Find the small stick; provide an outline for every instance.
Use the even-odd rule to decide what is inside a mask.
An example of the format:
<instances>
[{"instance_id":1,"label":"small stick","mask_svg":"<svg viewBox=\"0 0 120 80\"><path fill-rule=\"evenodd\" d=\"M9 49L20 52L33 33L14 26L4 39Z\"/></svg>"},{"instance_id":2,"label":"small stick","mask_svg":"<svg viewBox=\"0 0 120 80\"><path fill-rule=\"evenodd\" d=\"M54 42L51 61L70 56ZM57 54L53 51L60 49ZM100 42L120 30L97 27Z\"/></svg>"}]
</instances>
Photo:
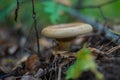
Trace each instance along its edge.
<instances>
[{"instance_id":1,"label":"small stick","mask_svg":"<svg viewBox=\"0 0 120 80\"><path fill-rule=\"evenodd\" d=\"M60 64L58 72L58 79L56 80L61 80L61 77L62 67L68 63L70 61L67 60L65 61L64 62Z\"/></svg>"},{"instance_id":2,"label":"small stick","mask_svg":"<svg viewBox=\"0 0 120 80\"><path fill-rule=\"evenodd\" d=\"M108 55L117 50L120 49L120 45L116 46L108 50L106 53Z\"/></svg>"},{"instance_id":3,"label":"small stick","mask_svg":"<svg viewBox=\"0 0 120 80\"><path fill-rule=\"evenodd\" d=\"M33 14L34 26L34 30L35 28L37 42L38 54L40 57L40 51L39 40L39 36L37 28L37 24L36 15L34 4L34 0L32 0L32 8Z\"/></svg>"},{"instance_id":4,"label":"small stick","mask_svg":"<svg viewBox=\"0 0 120 80\"><path fill-rule=\"evenodd\" d=\"M17 0L17 6L15 10L15 16L14 20L17 22L18 14L19 8L19 4L20 6L19 0Z\"/></svg>"}]
</instances>

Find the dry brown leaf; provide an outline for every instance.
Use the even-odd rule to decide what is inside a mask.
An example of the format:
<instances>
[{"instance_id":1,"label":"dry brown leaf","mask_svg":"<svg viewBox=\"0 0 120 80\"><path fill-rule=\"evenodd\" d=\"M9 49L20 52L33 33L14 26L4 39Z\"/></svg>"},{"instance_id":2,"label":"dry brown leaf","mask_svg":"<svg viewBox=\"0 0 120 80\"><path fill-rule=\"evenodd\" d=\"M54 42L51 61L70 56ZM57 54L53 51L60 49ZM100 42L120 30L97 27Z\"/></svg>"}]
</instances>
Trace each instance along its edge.
<instances>
[{"instance_id":1,"label":"dry brown leaf","mask_svg":"<svg viewBox=\"0 0 120 80\"><path fill-rule=\"evenodd\" d=\"M34 74L40 64L39 58L37 54L32 54L32 56L31 54L25 63L25 70L29 72Z\"/></svg>"}]
</instances>

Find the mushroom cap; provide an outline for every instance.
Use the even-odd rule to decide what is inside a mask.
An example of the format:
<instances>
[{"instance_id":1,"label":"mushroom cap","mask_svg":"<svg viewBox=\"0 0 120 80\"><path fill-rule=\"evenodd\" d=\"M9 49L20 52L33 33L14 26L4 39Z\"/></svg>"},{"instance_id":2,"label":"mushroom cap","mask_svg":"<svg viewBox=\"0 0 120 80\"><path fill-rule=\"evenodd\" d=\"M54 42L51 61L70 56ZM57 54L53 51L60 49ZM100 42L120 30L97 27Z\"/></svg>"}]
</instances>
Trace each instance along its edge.
<instances>
[{"instance_id":1,"label":"mushroom cap","mask_svg":"<svg viewBox=\"0 0 120 80\"><path fill-rule=\"evenodd\" d=\"M92 32L93 29L91 25L83 23L73 23L69 24L64 24L49 26L47 27L42 30L42 35L43 35L50 38L66 38L75 37L79 35L87 33Z\"/></svg>"}]
</instances>

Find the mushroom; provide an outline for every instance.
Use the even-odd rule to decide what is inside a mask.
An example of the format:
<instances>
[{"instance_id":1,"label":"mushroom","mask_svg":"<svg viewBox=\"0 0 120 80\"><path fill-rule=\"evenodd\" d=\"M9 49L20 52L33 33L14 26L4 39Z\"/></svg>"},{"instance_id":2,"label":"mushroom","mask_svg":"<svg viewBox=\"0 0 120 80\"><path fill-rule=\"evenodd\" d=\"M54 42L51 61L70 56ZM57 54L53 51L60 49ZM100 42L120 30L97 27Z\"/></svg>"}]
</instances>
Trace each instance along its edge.
<instances>
[{"instance_id":1,"label":"mushroom","mask_svg":"<svg viewBox=\"0 0 120 80\"><path fill-rule=\"evenodd\" d=\"M59 50L68 50L70 46L70 45L75 38L79 35L85 34L91 32L92 32L93 29L91 25L84 23L72 23L70 24L64 24L49 26L47 27L42 30L42 35L46 36L47 37L56 39L58 42L58 46Z\"/></svg>"}]
</instances>

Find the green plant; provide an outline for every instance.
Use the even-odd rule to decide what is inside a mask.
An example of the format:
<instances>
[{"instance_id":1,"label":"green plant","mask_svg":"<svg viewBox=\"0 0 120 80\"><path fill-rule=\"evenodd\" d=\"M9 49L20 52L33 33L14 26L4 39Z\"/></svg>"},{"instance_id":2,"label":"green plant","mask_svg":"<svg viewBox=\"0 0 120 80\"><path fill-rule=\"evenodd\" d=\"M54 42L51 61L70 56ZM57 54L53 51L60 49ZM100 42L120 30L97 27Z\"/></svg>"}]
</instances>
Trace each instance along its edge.
<instances>
[{"instance_id":1,"label":"green plant","mask_svg":"<svg viewBox=\"0 0 120 80\"><path fill-rule=\"evenodd\" d=\"M14 24L22 24L23 30L25 30L29 28L33 25L32 11L32 7L31 4L32 6L31 0L27 1L29 0L19 0L20 2L18 13L17 22L14 21L15 15L15 11L17 3L16 0L10 0L6 2L5 0L0 0L0 5L1 3L0 8L1 11L0 16L0 23L2 24L3 22L8 25L14 26ZM66 15L63 11L63 9L67 8L62 5L58 3L54 0L46 1L35 0L35 8L37 23L38 26L42 24L44 24L44 26L45 26L58 23L62 23L71 22L75 20L70 16L68 14Z\"/></svg>"},{"instance_id":2,"label":"green plant","mask_svg":"<svg viewBox=\"0 0 120 80\"><path fill-rule=\"evenodd\" d=\"M10 23L11 21L10 22L11 19L9 17L10 14L9 13L15 8L16 4L15 0L11 0L7 1L3 0L0 0L0 23L4 23L5 22Z\"/></svg>"},{"instance_id":3,"label":"green plant","mask_svg":"<svg viewBox=\"0 0 120 80\"><path fill-rule=\"evenodd\" d=\"M66 80L72 79L76 79L81 76L82 72L90 70L95 74L97 80L103 80L103 75L98 71L97 70L97 66L95 62L94 58L91 54L91 51L87 48L85 46L79 51L78 51L77 55L77 59L74 64L69 67L66 73Z\"/></svg>"},{"instance_id":4,"label":"green plant","mask_svg":"<svg viewBox=\"0 0 120 80\"><path fill-rule=\"evenodd\" d=\"M60 17L64 14L63 10L65 10L65 7L62 5L56 2L56 0L50 0L52 1L47 1L43 2L44 7L44 11L49 14L49 16L51 23L55 24L61 21L62 19L62 17Z\"/></svg>"},{"instance_id":5,"label":"green plant","mask_svg":"<svg viewBox=\"0 0 120 80\"><path fill-rule=\"evenodd\" d=\"M65 16L66 16L65 13L63 14L60 13L65 12L67 11L65 10L69 10L69 7L68 6L66 7L61 4L60 5L57 1L56 3L56 0L49 0L51 1L47 1L43 2L44 6L44 10L46 14L47 12L49 16L49 18L52 24L60 23L64 20L64 22L66 22L70 20L71 20L70 16L66 18L68 18L69 19L64 19ZM112 20L119 19L120 15L119 16L120 12L119 10L118 12L118 9L120 5L119 6L120 1L115 0L117 1L115 3L115 1L108 4L102 6L101 8L102 12L107 19L111 21ZM98 7L91 8L87 7L89 8L80 8L79 11L85 15L91 18L96 19L102 21L104 20L102 15ZM83 6L95 6L103 4L110 1L110 0L103 1L99 0L95 0L87 1L89 0L85 0L81 2L80 5ZM76 0L70 0L72 4L71 6L75 5ZM71 19L73 20L75 20L75 19ZM95 2L94 4L92 3ZM115 13L116 12L118 13Z\"/></svg>"},{"instance_id":6,"label":"green plant","mask_svg":"<svg viewBox=\"0 0 120 80\"><path fill-rule=\"evenodd\" d=\"M120 17L120 13L119 9L120 5L118 4L120 4L120 0L84 0L82 4L84 6L90 6L90 5L94 6L98 5L103 4L109 1L113 1L113 2L103 5L101 8L104 15L104 16L110 20L111 20L119 19ZM103 18L98 8L97 7L95 8L88 8L90 7L86 8L80 9L81 12L86 15L94 19L95 19L103 21Z\"/></svg>"},{"instance_id":7,"label":"green plant","mask_svg":"<svg viewBox=\"0 0 120 80\"><path fill-rule=\"evenodd\" d=\"M57 2L55 1L57 0L35 0L35 5L36 17L38 26L42 24L41 23L45 26L52 24L65 23L72 22L76 21L76 19L67 13L66 14L66 10L69 10L70 6L65 6ZM15 23L16 25L16 22L14 20L15 15L14 13L16 8L16 4L17 4L16 0L7 0L9 1L4 0L0 0L0 23L1 23L5 22L3 23L10 25L11 23L13 27ZM18 23L22 24L23 26L23 28L27 29L32 26L33 22L32 15L32 11L31 0L19 0L20 2L20 4L18 12ZM117 19L119 20L120 16L120 14L119 16L120 12L119 10L120 4L119 6L120 1L116 1L116 2L106 5L101 8L104 14L107 18L111 20L114 19L114 20ZM89 17L94 19L101 20L103 21L103 17L101 15L99 10L97 9L99 8L85 8L81 9L80 7L80 12L87 16L89 16ZM85 0L81 2L80 5L86 6L93 5L98 5L107 1L110 1L108 0L104 1L98 0ZM75 1L79 1L77 0L70 0L72 4L72 6L77 2ZM93 3L94 1L94 4ZM118 13L115 13L116 12Z\"/></svg>"}]
</instances>

